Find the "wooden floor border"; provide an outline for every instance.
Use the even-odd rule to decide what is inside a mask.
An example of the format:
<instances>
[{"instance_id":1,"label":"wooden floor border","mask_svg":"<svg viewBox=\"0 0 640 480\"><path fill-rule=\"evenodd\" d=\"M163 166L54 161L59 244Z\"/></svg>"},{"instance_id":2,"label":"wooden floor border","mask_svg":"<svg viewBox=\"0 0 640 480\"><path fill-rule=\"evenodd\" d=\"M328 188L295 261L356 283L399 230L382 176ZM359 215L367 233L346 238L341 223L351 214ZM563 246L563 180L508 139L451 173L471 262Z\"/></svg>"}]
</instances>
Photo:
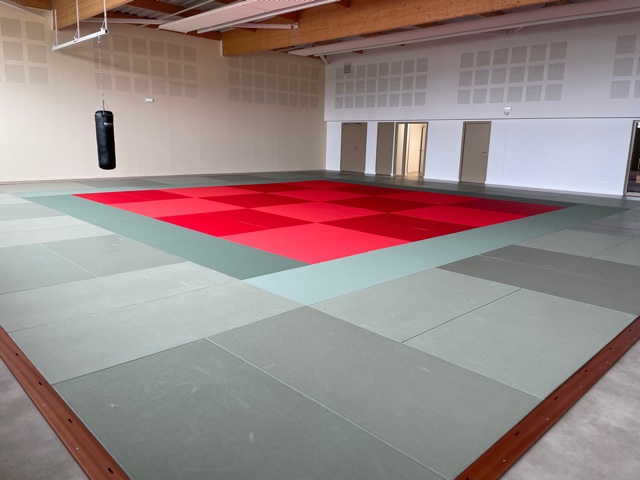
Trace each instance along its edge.
<instances>
[{"instance_id":1,"label":"wooden floor border","mask_svg":"<svg viewBox=\"0 0 640 480\"><path fill-rule=\"evenodd\" d=\"M580 399L640 338L640 316L615 338L556 390L458 476L455 480L489 480L498 479Z\"/></svg>"},{"instance_id":2,"label":"wooden floor border","mask_svg":"<svg viewBox=\"0 0 640 480\"><path fill-rule=\"evenodd\" d=\"M0 326L0 357L4 362L45 419L68 450L79 466L90 479L95 480L109 479L113 480L128 479L127 475L81 421L13 341L6 331Z\"/></svg>"}]
</instances>

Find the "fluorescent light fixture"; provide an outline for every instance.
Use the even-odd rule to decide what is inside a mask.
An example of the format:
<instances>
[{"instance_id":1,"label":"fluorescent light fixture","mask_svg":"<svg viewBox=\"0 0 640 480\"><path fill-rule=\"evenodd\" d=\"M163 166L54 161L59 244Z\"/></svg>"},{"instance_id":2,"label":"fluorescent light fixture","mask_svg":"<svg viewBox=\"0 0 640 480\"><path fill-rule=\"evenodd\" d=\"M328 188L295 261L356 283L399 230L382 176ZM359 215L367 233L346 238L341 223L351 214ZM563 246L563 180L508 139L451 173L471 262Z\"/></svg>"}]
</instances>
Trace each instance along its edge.
<instances>
[{"instance_id":1,"label":"fluorescent light fixture","mask_svg":"<svg viewBox=\"0 0 640 480\"><path fill-rule=\"evenodd\" d=\"M109 18L108 21L111 24L122 24L145 25L160 25L164 24L168 22L167 20L155 19L150 19L142 18L138 19L118 18ZM103 23L104 21L102 18L92 17L81 21L84 23Z\"/></svg>"},{"instance_id":2,"label":"fluorescent light fixture","mask_svg":"<svg viewBox=\"0 0 640 480\"><path fill-rule=\"evenodd\" d=\"M568 21L636 12L640 11L640 0L595 0L593 1L538 9L461 22L439 25L431 27L330 44L321 46L305 48L289 51L289 54L304 56L321 56L331 54L347 53L364 50L437 40L474 34L493 32L501 30Z\"/></svg>"},{"instance_id":3,"label":"fluorescent light fixture","mask_svg":"<svg viewBox=\"0 0 640 480\"><path fill-rule=\"evenodd\" d=\"M100 30L91 34L83 36L61 44L53 44L52 50L54 51L73 45L95 38L108 34L108 30L101 28Z\"/></svg>"},{"instance_id":4,"label":"fluorescent light fixture","mask_svg":"<svg viewBox=\"0 0 640 480\"><path fill-rule=\"evenodd\" d=\"M260 21L283 14L288 13L339 1L340 0L247 0L231 4L197 15L168 23L160 26L160 29L185 33L197 30L198 34L221 30L245 23Z\"/></svg>"},{"instance_id":5,"label":"fluorescent light fixture","mask_svg":"<svg viewBox=\"0 0 640 480\"><path fill-rule=\"evenodd\" d=\"M286 24L262 23L242 23L234 25L234 28L257 29L272 29L289 30L298 28L298 23ZM200 31L197 33L205 33Z\"/></svg>"}]
</instances>

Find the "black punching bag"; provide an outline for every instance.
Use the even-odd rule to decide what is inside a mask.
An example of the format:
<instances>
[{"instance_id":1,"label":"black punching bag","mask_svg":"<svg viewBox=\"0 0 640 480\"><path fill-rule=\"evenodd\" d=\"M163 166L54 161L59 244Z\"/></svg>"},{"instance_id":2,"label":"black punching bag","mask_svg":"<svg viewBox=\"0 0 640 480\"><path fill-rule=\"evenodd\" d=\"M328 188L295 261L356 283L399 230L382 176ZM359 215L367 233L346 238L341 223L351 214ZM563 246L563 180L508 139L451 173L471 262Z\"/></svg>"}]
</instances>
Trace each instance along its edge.
<instances>
[{"instance_id":1,"label":"black punching bag","mask_svg":"<svg viewBox=\"0 0 640 480\"><path fill-rule=\"evenodd\" d=\"M116 169L115 143L114 136L114 126L113 122L114 116L111 111L101 110L97 110L95 114L96 133L98 156L99 168L106 170Z\"/></svg>"}]
</instances>

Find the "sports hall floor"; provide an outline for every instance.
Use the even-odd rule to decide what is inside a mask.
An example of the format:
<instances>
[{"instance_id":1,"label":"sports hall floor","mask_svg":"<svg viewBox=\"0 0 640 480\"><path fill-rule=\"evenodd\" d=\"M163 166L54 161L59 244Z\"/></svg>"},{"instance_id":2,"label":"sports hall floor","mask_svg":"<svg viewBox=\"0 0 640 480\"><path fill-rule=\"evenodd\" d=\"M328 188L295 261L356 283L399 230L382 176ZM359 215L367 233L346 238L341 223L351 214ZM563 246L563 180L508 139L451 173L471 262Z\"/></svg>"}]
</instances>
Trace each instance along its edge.
<instances>
[{"instance_id":1,"label":"sports hall floor","mask_svg":"<svg viewBox=\"0 0 640 480\"><path fill-rule=\"evenodd\" d=\"M640 203L634 200L321 172L299 172L75 181L54 183L0 185L0 323L132 478L313 479L452 479L640 314ZM626 401L638 403L638 368L623 361L624 371L617 374L618 395L599 394L617 415L603 426L627 434L622 443L637 447L640 421ZM640 465L637 457L618 453L611 478L632 478ZM531 478L541 446L524 459L522 478ZM597 436L598 418L591 418L588 427L575 429ZM221 229L209 231L204 215L212 215ZM586 407L586 415L607 417L604 411ZM5 428L3 452L12 446Z\"/></svg>"}]
</instances>

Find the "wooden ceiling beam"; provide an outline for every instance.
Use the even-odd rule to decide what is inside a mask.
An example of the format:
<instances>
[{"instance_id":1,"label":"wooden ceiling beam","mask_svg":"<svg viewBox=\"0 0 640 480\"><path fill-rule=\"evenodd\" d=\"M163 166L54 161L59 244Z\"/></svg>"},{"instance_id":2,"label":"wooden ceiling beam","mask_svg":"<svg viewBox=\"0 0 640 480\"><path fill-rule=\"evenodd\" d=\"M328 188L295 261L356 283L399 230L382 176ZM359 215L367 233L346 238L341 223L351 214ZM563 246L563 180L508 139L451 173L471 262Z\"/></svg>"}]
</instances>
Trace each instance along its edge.
<instances>
[{"instance_id":1,"label":"wooden ceiling beam","mask_svg":"<svg viewBox=\"0 0 640 480\"><path fill-rule=\"evenodd\" d=\"M76 0L52 0L52 8L56 11L57 23L58 29L63 29L76 24ZM102 14L104 10L103 0L78 0L79 17L80 21ZM106 0L106 7L108 11L123 5L128 4L131 0Z\"/></svg>"},{"instance_id":2,"label":"wooden ceiling beam","mask_svg":"<svg viewBox=\"0 0 640 480\"><path fill-rule=\"evenodd\" d=\"M378 0L350 0L350 7L346 8L336 4L330 4L301 11L298 29L286 30L260 30L253 32L231 30L222 34L224 55L240 55L254 52L315 43L323 41L395 29L411 25L422 24L475 15L532 5L545 4L548 0L406 0L401 1Z\"/></svg>"},{"instance_id":3,"label":"wooden ceiling beam","mask_svg":"<svg viewBox=\"0 0 640 480\"><path fill-rule=\"evenodd\" d=\"M25 7L38 9L49 10L51 9L51 0L11 0L16 4L18 4Z\"/></svg>"},{"instance_id":4,"label":"wooden ceiling beam","mask_svg":"<svg viewBox=\"0 0 640 480\"><path fill-rule=\"evenodd\" d=\"M107 13L107 18L120 19L139 20L141 25L145 23L143 22L150 19L149 18L136 15L119 12L112 11ZM221 40L221 34L218 32L210 32L203 34L198 34L195 32L190 32L186 35L193 36L200 38L205 38L215 40ZM157 25L146 25L147 28L157 29ZM170 32L173 33L179 33L180 35L184 35L183 33L177 32Z\"/></svg>"}]
</instances>

